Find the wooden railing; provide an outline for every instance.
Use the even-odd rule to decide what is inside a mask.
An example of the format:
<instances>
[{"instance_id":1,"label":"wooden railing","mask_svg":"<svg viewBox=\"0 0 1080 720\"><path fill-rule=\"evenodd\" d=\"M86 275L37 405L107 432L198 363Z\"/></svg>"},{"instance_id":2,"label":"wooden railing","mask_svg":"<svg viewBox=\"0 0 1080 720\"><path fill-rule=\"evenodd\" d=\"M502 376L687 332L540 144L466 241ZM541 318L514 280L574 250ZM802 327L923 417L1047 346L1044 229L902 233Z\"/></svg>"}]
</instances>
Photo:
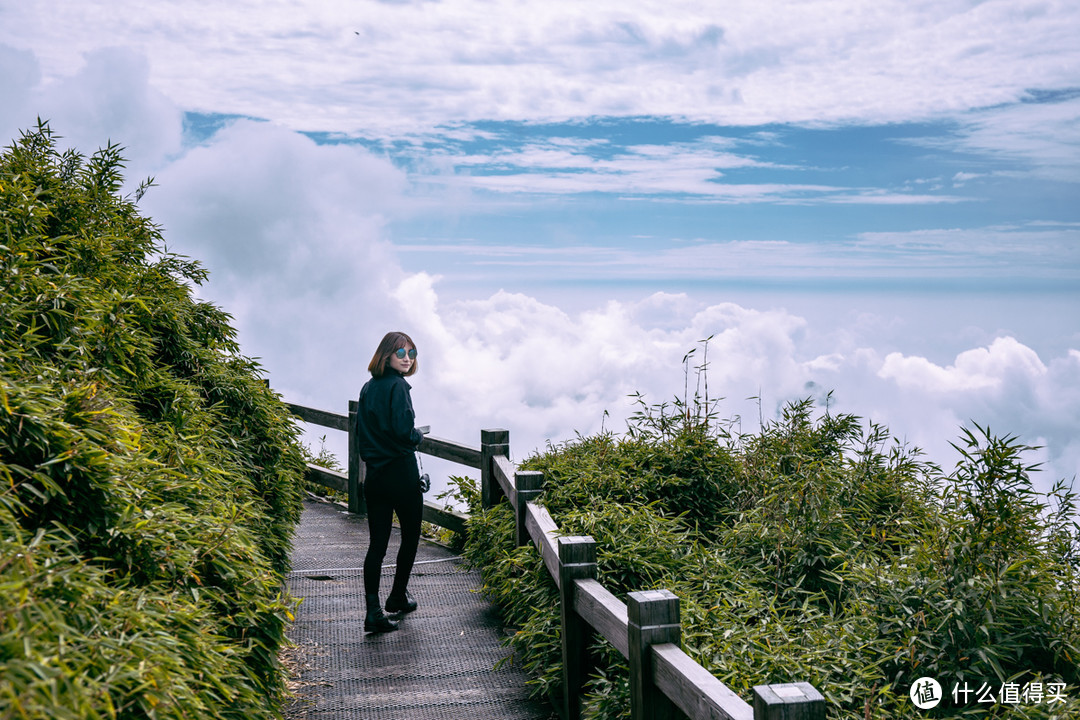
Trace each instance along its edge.
<instances>
[{"instance_id":1,"label":"wooden railing","mask_svg":"<svg viewBox=\"0 0 1080 720\"><path fill-rule=\"evenodd\" d=\"M597 582L597 545L591 537L563 535L547 510L535 502L543 487L543 473L518 470L509 459L509 432L501 429L482 430L479 449L427 435L418 449L422 453L480 470L481 496L485 509L505 499L514 508L516 544L533 543L560 592L563 679L561 697L555 701L563 720L580 719L582 689L590 671L588 647L597 633L629 660L631 690L631 716L636 720L672 720L684 716L693 720L822 720L825 716L824 698L811 684L803 682L754 686L752 706L691 658L680 648L681 626L678 597L666 589L630 592L625 603ZM290 404L291 411L302 420L349 433L349 472L347 476L309 464L308 480L348 493L350 512L365 514L362 492L363 468L357 448L354 424L356 401L351 401L349 417ZM463 533L469 516L425 502L423 520Z\"/></svg>"},{"instance_id":2,"label":"wooden railing","mask_svg":"<svg viewBox=\"0 0 1080 720\"><path fill-rule=\"evenodd\" d=\"M308 463L307 477L311 482L348 494L348 512L366 516L366 505L362 489L365 471L359 455L355 425L356 401L350 401L348 416L289 403L288 407L294 415L307 422L324 427L348 432L348 461L347 474L343 474ZM481 459L479 450L448 440L426 435L419 448L420 452L476 469L481 468ZM425 501L422 520L464 534L468 516Z\"/></svg>"}]
</instances>

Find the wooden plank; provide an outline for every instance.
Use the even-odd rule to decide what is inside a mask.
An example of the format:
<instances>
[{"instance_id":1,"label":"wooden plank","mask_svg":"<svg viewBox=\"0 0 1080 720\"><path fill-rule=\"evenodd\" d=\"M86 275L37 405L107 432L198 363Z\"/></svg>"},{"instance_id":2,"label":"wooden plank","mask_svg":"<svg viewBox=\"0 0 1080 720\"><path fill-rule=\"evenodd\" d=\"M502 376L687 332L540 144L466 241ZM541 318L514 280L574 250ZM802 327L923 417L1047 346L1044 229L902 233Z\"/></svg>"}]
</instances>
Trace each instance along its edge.
<instances>
[{"instance_id":1,"label":"wooden plank","mask_svg":"<svg viewBox=\"0 0 1080 720\"><path fill-rule=\"evenodd\" d=\"M516 506L516 488L514 482L515 467L506 456L498 455L492 458L493 473L501 488L503 494L509 501L512 505Z\"/></svg>"},{"instance_id":2,"label":"wooden plank","mask_svg":"<svg viewBox=\"0 0 1080 720\"><path fill-rule=\"evenodd\" d=\"M292 413L304 421L310 423L337 430L348 432L349 426L349 416L322 410L320 410L286 402L286 405Z\"/></svg>"},{"instance_id":3,"label":"wooden plank","mask_svg":"<svg viewBox=\"0 0 1080 720\"><path fill-rule=\"evenodd\" d=\"M652 646L653 660L653 682L663 690L666 696L692 720L754 720L753 707L741 698L674 644L660 644Z\"/></svg>"},{"instance_id":4,"label":"wooden plank","mask_svg":"<svg viewBox=\"0 0 1080 720\"><path fill-rule=\"evenodd\" d=\"M309 463L306 466L305 479L316 484L345 493L348 493L348 478L346 475Z\"/></svg>"},{"instance_id":5,"label":"wooden plank","mask_svg":"<svg viewBox=\"0 0 1080 720\"><path fill-rule=\"evenodd\" d=\"M475 469L479 469L481 465L481 449L468 446L445 439L427 435L418 447L419 451L434 457L451 461Z\"/></svg>"},{"instance_id":6,"label":"wooden plank","mask_svg":"<svg viewBox=\"0 0 1080 720\"><path fill-rule=\"evenodd\" d=\"M441 506L425 500L423 507L422 514L422 520L461 534L466 533L466 526L469 519L469 515L451 510L446 510Z\"/></svg>"},{"instance_id":7,"label":"wooden plank","mask_svg":"<svg viewBox=\"0 0 1080 720\"><path fill-rule=\"evenodd\" d=\"M545 508L529 501L526 505L526 525L533 542L542 558L549 573L558 586L560 581L557 542L559 528Z\"/></svg>"},{"instance_id":8,"label":"wooden plank","mask_svg":"<svg viewBox=\"0 0 1080 720\"><path fill-rule=\"evenodd\" d=\"M624 657L628 657L628 613L626 605L597 581L593 579L577 580L577 589L574 595L574 610L603 637L615 647Z\"/></svg>"}]
</instances>

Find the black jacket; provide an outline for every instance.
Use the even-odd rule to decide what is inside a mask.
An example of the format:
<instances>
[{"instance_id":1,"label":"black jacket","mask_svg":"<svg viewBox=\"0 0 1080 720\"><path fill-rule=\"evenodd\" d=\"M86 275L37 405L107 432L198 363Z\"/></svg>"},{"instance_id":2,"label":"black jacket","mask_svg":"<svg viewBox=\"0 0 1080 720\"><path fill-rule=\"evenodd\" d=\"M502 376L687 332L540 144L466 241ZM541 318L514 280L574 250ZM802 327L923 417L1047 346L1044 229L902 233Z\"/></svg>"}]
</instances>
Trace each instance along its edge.
<instances>
[{"instance_id":1,"label":"black jacket","mask_svg":"<svg viewBox=\"0 0 1080 720\"><path fill-rule=\"evenodd\" d=\"M389 369L384 376L370 379L363 387L360 393L356 419L360 456L369 466L377 467L390 461L414 453L424 436L415 428L415 414L412 406L410 393L411 387L401 375Z\"/></svg>"}]
</instances>

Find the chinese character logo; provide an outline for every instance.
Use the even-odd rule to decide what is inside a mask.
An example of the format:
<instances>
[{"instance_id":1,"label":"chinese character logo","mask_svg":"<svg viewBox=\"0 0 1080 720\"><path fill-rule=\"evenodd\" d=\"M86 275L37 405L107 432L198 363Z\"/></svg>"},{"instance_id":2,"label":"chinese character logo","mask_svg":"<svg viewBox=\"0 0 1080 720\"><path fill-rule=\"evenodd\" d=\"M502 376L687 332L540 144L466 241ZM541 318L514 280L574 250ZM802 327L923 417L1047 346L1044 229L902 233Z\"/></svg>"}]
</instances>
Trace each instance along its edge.
<instances>
[{"instance_id":1,"label":"chinese character logo","mask_svg":"<svg viewBox=\"0 0 1080 720\"><path fill-rule=\"evenodd\" d=\"M939 683L935 679L928 677L921 677L912 684L910 691L910 697L912 701L919 709L926 710L936 707L940 702L942 698L942 689Z\"/></svg>"}]
</instances>

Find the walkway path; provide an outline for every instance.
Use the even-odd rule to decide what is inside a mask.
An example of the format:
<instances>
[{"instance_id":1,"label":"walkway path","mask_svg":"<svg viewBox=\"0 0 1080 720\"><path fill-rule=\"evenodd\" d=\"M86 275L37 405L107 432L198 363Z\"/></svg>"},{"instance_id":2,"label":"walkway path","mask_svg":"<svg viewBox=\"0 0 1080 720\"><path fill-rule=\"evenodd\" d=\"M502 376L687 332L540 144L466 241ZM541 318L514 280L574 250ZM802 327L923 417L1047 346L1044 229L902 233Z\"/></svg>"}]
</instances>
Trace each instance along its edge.
<instances>
[{"instance_id":1,"label":"walkway path","mask_svg":"<svg viewBox=\"0 0 1080 720\"><path fill-rule=\"evenodd\" d=\"M497 671L494 666L509 654L509 648L501 644L502 632L496 613L478 591L481 581L478 572L466 570L448 549L422 539L409 588L420 608L402 619L398 631L384 634L365 634L362 630L364 610L362 566L368 538L366 522L334 504L308 501L294 540L293 568L288 585L293 596L303 599L289 636L298 647L293 654L298 697L285 716L291 720L438 720L445 718L476 720L554 720L550 706L528 699L524 671L507 661ZM385 562L393 562L400 539L396 527ZM391 582L393 567L383 569L383 596Z\"/></svg>"}]
</instances>

